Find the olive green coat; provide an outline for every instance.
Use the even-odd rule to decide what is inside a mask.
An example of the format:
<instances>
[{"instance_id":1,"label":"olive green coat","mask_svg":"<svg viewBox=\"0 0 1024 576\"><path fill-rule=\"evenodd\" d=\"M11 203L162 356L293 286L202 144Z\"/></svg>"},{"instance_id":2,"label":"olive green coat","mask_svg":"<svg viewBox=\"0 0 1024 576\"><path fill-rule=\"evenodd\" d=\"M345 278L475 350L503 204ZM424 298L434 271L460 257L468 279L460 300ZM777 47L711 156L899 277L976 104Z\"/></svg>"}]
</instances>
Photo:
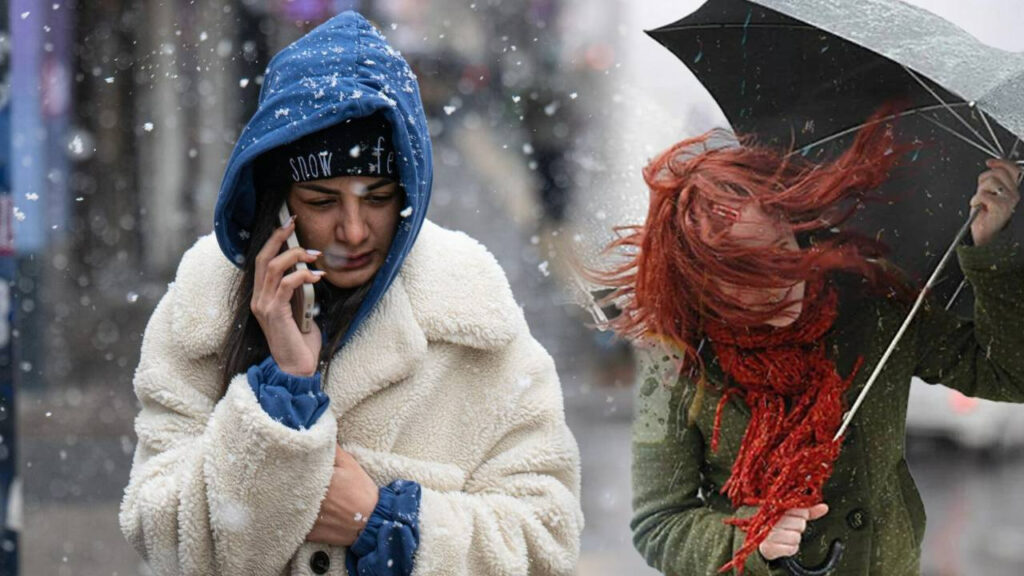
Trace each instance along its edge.
<instances>
[{"instance_id":1,"label":"olive green coat","mask_svg":"<svg viewBox=\"0 0 1024 576\"><path fill-rule=\"evenodd\" d=\"M1002 401L1024 402L1024 266L1020 262L1022 248L1004 235L985 247L958 247L959 262L975 292L974 322L958 318L936 305L923 307L880 375L855 418L823 494L830 509L825 517L810 524L797 557L805 567L821 565L834 538L847 546L834 576L898 576L919 574L920 547L925 527L925 511L904 458L905 419L911 376L952 387L967 395ZM717 452L709 447L722 372L709 354L707 368L708 386L691 428L685 423L695 387L671 377L671 359L659 353L641 365L633 430L633 532L635 545L651 566L669 575L713 575L743 544L744 533L722 521L737 512L719 491L728 476L750 416L741 398L731 398L723 411L721 437ZM838 274L834 279L840 291L839 317L825 340L841 376L848 376L859 354L865 359L845 399L850 407L910 308L887 299L861 296L860 279ZM746 573L756 576L785 574L755 553L746 561ZM747 516L753 511L741 508L737 513Z\"/></svg>"}]
</instances>

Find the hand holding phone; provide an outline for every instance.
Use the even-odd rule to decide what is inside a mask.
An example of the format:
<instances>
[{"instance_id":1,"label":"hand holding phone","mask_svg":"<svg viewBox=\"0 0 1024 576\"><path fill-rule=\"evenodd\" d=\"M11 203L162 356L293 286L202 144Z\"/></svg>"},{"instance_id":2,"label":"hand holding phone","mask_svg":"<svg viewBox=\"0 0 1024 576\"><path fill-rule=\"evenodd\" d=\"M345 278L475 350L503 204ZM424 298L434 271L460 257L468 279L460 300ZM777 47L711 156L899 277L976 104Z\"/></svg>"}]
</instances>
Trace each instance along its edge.
<instances>
[{"instance_id":1,"label":"hand holding phone","mask_svg":"<svg viewBox=\"0 0 1024 576\"><path fill-rule=\"evenodd\" d=\"M302 333L309 333L313 325L315 302L315 292L312 284L305 283L298 289L294 290L291 301L293 313L296 323ZM282 226L286 226L291 221L291 215L285 201L279 211L279 219ZM294 229L288 237L286 250L300 246ZM309 270L306 262L298 261L295 266L294 270L303 271Z\"/></svg>"},{"instance_id":2,"label":"hand holding phone","mask_svg":"<svg viewBox=\"0 0 1024 576\"><path fill-rule=\"evenodd\" d=\"M284 207L280 211L282 226L274 230L255 258L255 274L250 308L261 328L273 357L282 371L299 376L310 376L316 372L322 346L321 333L314 320L314 294L312 284L322 280L325 272L318 270L310 270L308 265L316 261L320 252L300 248L295 233L295 222Z\"/></svg>"}]
</instances>

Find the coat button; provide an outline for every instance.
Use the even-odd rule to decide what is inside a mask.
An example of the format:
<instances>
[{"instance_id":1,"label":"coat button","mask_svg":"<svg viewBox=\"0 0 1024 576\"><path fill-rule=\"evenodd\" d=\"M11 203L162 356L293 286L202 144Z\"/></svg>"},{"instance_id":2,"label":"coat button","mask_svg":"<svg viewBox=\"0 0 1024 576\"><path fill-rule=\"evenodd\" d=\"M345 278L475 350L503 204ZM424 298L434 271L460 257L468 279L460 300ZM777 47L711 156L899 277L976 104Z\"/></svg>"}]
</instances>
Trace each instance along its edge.
<instances>
[{"instance_id":1,"label":"coat button","mask_svg":"<svg viewBox=\"0 0 1024 576\"><path fill-rule=\"evenodd\" d=\"M858 508L851 511L846 518L848 526L855 530L861 530L866 525L867 515L866 511Z\"/></svg>"},{"instance_id":2,"label":"coat button","mask_svg":"<svg viewBox=\"0 0 1024 576\"><path fill-rule=\"evenodd\" d=\"M309 565L313 572L318 575L326 574L330 568L331 560L330 562L330 557L324 550L318 550L310 558Z\"/></svg>"}]
</instances>

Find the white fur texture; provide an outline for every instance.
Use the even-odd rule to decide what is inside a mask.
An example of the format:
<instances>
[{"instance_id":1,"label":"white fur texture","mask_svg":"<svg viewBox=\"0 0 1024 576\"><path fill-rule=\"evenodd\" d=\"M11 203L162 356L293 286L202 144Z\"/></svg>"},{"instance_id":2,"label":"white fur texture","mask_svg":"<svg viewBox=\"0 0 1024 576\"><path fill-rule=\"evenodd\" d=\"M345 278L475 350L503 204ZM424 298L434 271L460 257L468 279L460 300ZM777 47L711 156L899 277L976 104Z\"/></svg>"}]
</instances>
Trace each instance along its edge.
<instances>
[{"instance_id":1,"label":"white fur texture","mask_svg":"<svg viewBox=\"0 0 1024 576\"><path fill-rule=\"evenodd\" d=\"M421 542L415 558L415 575L486 575L573 574L582 526L578 448L564 421L561 390L551 357L532 338L501 269L484 247L464 234L445 230L427 221L394 284L348 344L335 356L325 388L331 407L310 430L295 431L273 421L262 411L243 374L236 376L220 399L217 355L230 321L227 298L240 273L223 258L212 235L200 239L184 256L175 282L158 306L146 330L134 387L143 408L136 421L138 443L120 517L122 531L157 574L197 574L248 575L310 574L309 557L319 549L331 556L330 574L345 575L344 550L305 542L330 479L335 441L351 452L380 486L400 477L423 485L420 522Z\"/></svg>"}]
</instances>

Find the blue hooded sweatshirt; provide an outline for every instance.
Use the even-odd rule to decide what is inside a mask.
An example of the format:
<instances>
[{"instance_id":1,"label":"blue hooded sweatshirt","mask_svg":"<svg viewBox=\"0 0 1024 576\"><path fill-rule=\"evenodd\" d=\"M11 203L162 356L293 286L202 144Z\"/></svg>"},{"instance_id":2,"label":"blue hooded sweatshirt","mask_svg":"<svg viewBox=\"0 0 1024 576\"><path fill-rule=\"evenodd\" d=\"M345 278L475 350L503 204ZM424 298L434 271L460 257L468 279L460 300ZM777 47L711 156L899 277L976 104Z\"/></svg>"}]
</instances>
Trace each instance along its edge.
<instances>
[{"instance_id":1,"label":"blue hooded sweatshirt","mask_svg":"<svg viewBox=\"0 0 1024 576\"><path fill-rule=\"evenodd\" d=\"M343 121L380 112L391 125L400 185L404 189L405 207L388 254L342 340L342 346L375 307L397 275L423 224L433 180L431 143L415 75L399 53L388 46L383 36L358 13L346 12L333 17L278 53L270 62L260 94L258 109L239 137L227 166L215 210L215 233L224 255L237 266L243 267L256 205L252 163L261 154ZM349 550L348 567L351 574L411 574L413 554L418 543L418 512L420 487L414 482L398 481L380 489L379 502L360 537ZM320 388L320 375L302 379L279 371L272 357L248 370L248 380L267 414L294 429L309 428L326 409L328 400ZM378 542L389 543L387 552L378 549Z\"/></svg>"}]
</instances>

